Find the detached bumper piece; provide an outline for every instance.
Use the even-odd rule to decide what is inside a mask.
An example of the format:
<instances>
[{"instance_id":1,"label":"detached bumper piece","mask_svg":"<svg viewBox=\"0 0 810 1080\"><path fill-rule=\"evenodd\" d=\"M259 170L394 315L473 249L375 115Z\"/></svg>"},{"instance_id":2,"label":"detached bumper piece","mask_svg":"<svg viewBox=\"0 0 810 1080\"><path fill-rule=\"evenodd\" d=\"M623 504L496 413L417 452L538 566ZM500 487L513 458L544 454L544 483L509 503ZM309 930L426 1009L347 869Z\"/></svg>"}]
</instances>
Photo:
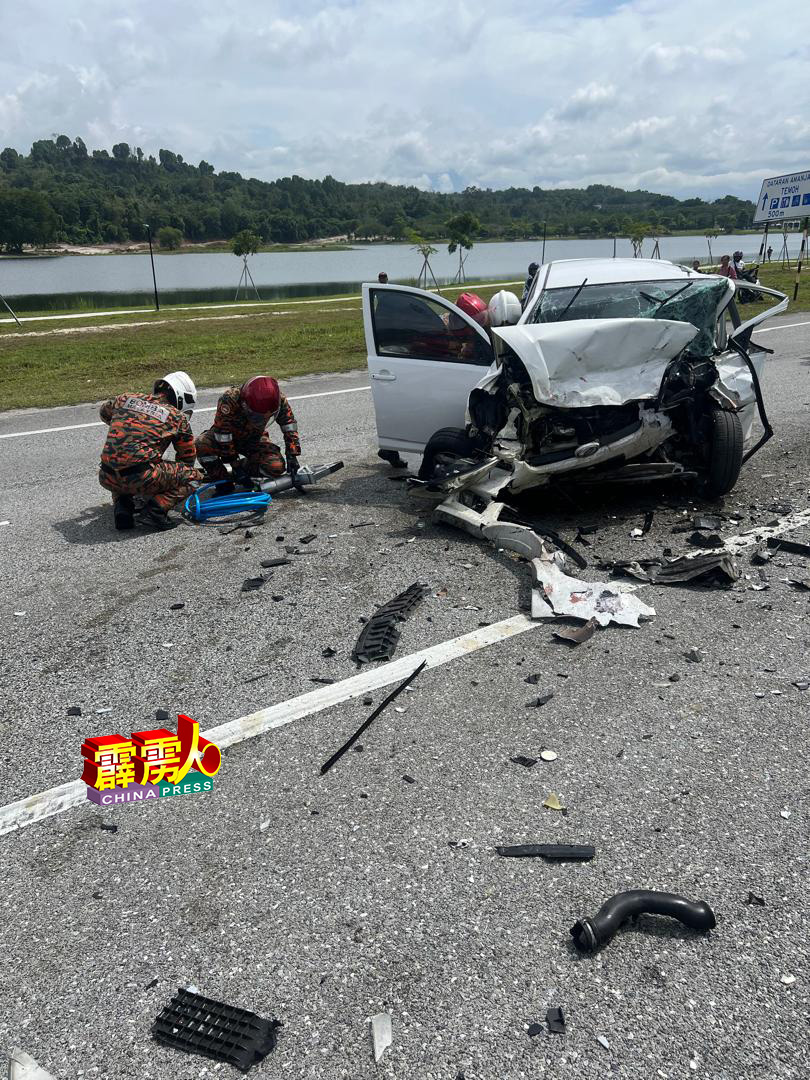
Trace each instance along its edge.
<instances>
[{"instance_id":1,"label":"detached bumper piece","mask_svg":"<svg viewBox=\"0 0 810 1080\"><path fill-rule=\"evenodd\" d=\"M359 664L379 660L386 660L392 657L400 637L399 625L428 592L429 586L419 583L415 583L378 609L365 625L358 638L352 654L352 659Z\"/></svg>"},{"instance_id":2,"label":"detached bumper piece","mask_svg":"<svg viewBox=\"0 0 810 1080\"><path fill-rule=\"evenodd\" d=\"M276 1047L276 1031L281 1025L280 1021L264 1019L249 1011L212 1000L186 989L180 988L170 1004L165 1007L153 1023L151 1031L156 1041L171 1048L200 1055L230 1064L245 1074Z\"/></svg>"}]
</instances>

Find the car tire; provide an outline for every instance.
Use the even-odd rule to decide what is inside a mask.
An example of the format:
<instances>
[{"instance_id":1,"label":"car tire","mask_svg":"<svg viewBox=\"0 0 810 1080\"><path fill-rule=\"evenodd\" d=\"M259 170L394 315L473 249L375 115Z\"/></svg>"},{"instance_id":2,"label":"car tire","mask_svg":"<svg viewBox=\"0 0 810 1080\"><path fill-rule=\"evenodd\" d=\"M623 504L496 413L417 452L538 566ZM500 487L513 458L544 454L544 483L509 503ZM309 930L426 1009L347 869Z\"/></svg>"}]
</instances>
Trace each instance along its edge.
<instances>
[{"instance_id":1,"label":"car tire","mask_svg":"<svg viewBox=\"0 0 810 1080\"><path fill-rule=\"evenodd\" d=\"M735 412L714 409L710 415L708 467L704 482L704 493L711 498L718 498L730 492L738 479L743 459L743 431L739 415Z\"/></svg>"},{"instance_id":2,"label":"car tire","mask_svg":"<svg viewBox=\"0 0 810 1080\"><path fill-rule=\"evenodd\" d=\"M426 445L418 473L418 479L425 481L430 480L434 474L437 458L441 455L449 455L454 457L465 458L475 455L477 448L476 444L466 433L463 429L453 428L442 428L433 434Z\"/></svg>"}]
</instances>

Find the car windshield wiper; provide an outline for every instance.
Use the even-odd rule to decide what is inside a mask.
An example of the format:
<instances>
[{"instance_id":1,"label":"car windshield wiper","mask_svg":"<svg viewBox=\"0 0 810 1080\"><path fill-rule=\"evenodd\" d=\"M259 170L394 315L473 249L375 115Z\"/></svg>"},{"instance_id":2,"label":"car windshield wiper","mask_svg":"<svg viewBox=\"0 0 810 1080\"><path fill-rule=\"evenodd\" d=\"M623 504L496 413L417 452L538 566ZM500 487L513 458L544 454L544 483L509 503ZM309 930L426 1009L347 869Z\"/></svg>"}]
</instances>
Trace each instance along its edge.
<instances>
[{"instance_id":1,"label":"car windshield wiper","mask_svg":"<svg viewBox=\"0 0 810 1080\"><path fill-rule=\"evenodd\" d=\"M580 294L584 287L587 283L588 279L586 277L575 292L571 299L558 317L558 321L563 319L564 315L566 314Z\"/></svg>"},{"instance_id":2,"label":"car windshield wiper","mask_svg":"<svg viewBox=\"0 0 810 1080\"><path fill-rule=\"evenodd\" d=\"M674 293L660 301L644 292L640 291L640 295L645 299L652 303L657 304L652 314L655 315L661 307L669 303L688 289L695 283L691 280Z\"/></svg>"}]
</instances>

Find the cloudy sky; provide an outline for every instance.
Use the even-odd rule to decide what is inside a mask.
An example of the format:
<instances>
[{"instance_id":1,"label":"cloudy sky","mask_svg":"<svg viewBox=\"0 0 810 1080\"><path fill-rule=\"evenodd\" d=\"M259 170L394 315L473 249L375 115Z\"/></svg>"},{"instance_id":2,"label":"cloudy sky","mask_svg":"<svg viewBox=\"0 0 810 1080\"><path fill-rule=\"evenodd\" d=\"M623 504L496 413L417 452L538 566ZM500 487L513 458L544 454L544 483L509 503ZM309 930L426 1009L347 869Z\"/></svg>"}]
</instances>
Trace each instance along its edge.
<instances>
[{"instance_id":1,"label":"cloudy sky","mask_svg":"<svg viewBox=\"0 0 810 1080\"><path fill-rule=\"evenodd\" d=\"M59 133L82 137L91 149L124 141L154 154L164 146L196 164L203 157L216 167L266 179L294 174L354 181L380 179L441 190L517 185L563 187L599 182L690 196L732 193L755 199L762 177L810 166L810 2L797 0L765 5L761 0L552 0L393 0L125 0L26 0L24 7L7 7L0 60L0 143L27 152L33 140Z\"/></svg>"}]
</instances>

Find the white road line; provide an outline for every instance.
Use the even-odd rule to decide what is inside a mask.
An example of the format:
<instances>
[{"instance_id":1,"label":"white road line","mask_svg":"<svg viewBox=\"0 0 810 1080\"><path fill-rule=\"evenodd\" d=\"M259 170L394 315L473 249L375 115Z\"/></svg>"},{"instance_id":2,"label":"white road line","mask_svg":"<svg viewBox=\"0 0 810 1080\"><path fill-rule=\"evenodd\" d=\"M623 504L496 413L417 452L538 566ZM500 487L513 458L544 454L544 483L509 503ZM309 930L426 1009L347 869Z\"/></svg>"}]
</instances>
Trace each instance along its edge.
<instances>
[{"instance_id":1,"label":"white road line","mask_svg":"<svg viewBox=\"0 0 810 1080\"><path fill-rule=\"evenodd\" d=\"M473 632L408 655L334 684L330 684L203 732L204 736L224 748L241 742L404 679L425 659L429 668L436 667L544 625L540 622L533 622L527 615L519 615L478 629ZM87 787L82 781L76 780L44 791L0 808L0 836L54 816L85 802Z\"/></svg>"},{"instance_id":2,"label":"white road line","mask_svg":"<svg viewBox=\"0 0 810 1080\"><path fill-rule=\"evenodd\" d=\"M754 327L754 333L758 334L771 332L810 325L810 321L806 321L793 324L787 324L774 326L767 328L761 329Z\"/></svg>"},{"instance_id":3,"label":"white road line","mask_svg":"<svg viewBox=\"0 0 810 1080\"><path fill-rule=\"evenodd\" d=\"M80 424L61 426L35 430L0 434L0 439L6 439L75 430L88 428L105 426L102 421L94 421ZM370 391L371 387L366 387L351 388L293 396L289 397L290 402L343 394ZM215 405L194 410L195 414L211 412L217 410Z\"/></svg>"}]
</instances>

